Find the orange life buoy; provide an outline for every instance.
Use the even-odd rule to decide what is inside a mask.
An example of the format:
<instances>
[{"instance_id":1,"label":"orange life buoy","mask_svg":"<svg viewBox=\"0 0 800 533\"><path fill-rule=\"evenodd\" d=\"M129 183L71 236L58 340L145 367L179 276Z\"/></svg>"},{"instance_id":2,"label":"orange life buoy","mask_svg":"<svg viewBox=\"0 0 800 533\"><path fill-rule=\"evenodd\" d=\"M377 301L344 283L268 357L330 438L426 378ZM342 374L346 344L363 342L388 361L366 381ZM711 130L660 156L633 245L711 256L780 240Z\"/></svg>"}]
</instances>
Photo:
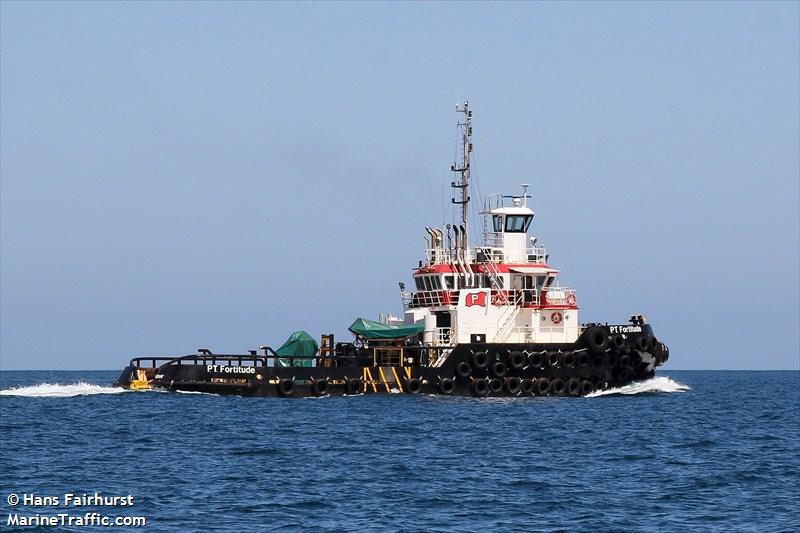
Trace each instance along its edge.
<instances>
[{"instance_id":1,"label":"orange life buoy","mask_svg":"<svg viewBox=\"0 0 800 533\"><path fill-rule=\"evenodd\" d=\"M572 293L567 296L566 301L568 305L573 306L576 304L576 297L574 293Z\"/></svg>"}]
</instances>

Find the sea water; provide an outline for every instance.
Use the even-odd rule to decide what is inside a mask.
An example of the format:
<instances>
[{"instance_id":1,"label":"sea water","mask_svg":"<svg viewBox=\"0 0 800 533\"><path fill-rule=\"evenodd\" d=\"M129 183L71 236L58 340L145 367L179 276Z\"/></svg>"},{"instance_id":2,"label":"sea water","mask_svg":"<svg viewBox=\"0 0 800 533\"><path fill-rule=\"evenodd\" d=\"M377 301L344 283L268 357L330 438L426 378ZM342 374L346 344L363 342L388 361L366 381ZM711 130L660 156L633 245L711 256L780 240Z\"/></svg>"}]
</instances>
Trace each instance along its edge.
<instances>
[{"instance_id":1,"label":"sea water","mask_svg":"<svg viewBox=\"0 0 800 533\"><path fill-rule=\"evenodd\" d=\"M64 494L132 497L133 506L67 508L68 513L147 517L147 530L162 531L657 531L800 531L800 372L663 371L654 379L582 398L483 399L400 395L294 399L221 397L213 395L123 391L111 386L116 372L5 372L0 373L0 501L2 530L13 530L8 516L64 513ZM59 497L60 506L9 505L9 494Z\"/></svg>"}]
</instances>

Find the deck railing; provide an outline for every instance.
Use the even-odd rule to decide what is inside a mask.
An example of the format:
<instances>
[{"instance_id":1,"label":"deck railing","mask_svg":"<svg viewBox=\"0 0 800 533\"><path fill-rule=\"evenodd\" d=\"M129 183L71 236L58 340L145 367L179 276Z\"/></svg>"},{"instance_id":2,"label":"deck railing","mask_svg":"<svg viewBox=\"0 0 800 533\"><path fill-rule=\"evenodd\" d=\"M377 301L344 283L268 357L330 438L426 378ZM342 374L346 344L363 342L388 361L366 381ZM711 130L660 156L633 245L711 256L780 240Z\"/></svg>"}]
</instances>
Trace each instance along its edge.
<instances>
[{"instance_id":1,"label":"deck railing","mask_svg":"<svg viewBox=\"0 0 800 533\"><path fill-rule=\"evenodd\" d=\"M467 263L480 263L493 262L501 264L505 262L502 234L491 234L500 236L487 239L484 245L469 249L464 253L463 258L450 249L446 248L427 248L425 252L425 264L429 265L440 264L449 264L462 259ZM541 246L526 247L525 254L526 262L533 264L543 264L547 261L548 253L545 247Z\"/></svg>"}]
</instances>

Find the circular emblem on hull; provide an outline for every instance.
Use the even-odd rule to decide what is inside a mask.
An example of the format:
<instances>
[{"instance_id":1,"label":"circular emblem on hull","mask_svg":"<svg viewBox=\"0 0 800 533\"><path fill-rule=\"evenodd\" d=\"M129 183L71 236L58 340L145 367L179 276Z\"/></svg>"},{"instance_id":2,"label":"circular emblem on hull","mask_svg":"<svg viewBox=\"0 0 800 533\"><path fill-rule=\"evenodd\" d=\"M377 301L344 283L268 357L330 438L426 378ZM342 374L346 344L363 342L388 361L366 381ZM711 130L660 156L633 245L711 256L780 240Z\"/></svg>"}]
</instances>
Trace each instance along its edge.
<instances>
[{"instance_id":1,"label":"circular emblem on hull","mask_svg":"<svg viewBox=\"0 0 800 533\"><path fill-rule=\"evenodd\" d=\"M551 315L551 320L553 324L559 324L563 321L563 317L561 313L559 312L553 312Z\"/></svg>"}]
</instances>

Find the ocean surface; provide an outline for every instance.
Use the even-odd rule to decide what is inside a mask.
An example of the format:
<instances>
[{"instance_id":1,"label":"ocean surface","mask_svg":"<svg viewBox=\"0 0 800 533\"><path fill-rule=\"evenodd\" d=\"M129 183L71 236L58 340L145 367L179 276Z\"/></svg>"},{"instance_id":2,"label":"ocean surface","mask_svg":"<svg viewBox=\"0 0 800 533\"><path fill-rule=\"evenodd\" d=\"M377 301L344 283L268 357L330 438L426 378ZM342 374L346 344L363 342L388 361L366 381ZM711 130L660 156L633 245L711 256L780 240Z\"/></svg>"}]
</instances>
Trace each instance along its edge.
<instances>
[{"instance_id":1,"label":"ocean surface","mask_svg":"<svg viewBox=\"0 0 800 533\"><path fill-rule=\"evenodd\" d=\"M652 380L590 398L478 399L403 395L297 399L218 397L214 395L121 391L110 386L117 372L0 372L0 499L2 530L31 529L7 525L10 517L95 511L104 516L143 516L152 531L570 531L711 531L800 532L800 372L666 371ZM65 493L133 497L133 506L64 507ZM10 505L11 495L59 496L59 506ZM60 527L42 529L85 531L86 527Z\"/></svg>"}]
</instances>

